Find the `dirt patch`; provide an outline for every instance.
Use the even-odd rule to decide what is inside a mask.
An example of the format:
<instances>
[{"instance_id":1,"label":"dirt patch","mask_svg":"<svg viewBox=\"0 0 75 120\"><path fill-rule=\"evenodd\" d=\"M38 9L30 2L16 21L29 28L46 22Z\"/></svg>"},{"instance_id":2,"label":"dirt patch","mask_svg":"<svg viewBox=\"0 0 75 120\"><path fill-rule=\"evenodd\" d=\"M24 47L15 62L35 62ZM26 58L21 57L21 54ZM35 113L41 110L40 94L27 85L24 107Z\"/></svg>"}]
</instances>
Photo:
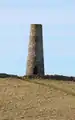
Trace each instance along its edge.
<instances>
[{"instance_id":1,"label":"dirt patch","mask_svg":"<svg viewBox=\"0 0 75 120\"><path fill-rule=\"evenodd\" d=\"M54 89L54 87L50 87L43 85L46 84L55 84L54 82L52 83L50 82L52 81L39 81L39 84L34 83L35 81L30 82L28 81L23 81L19 79L11 78L7 79L9 78L3 79L5 78L1 79L0 80L0 119L3 120L75 120L75 96L73 96L59 89ZM56 86L57 84L59 88L59 83L61 88L62 87L64 90L64 82L62 85L62 82L58 81L56 84ZM69 83L69 86L72 86L73 83ZM69 89L68 85L66 82L65 84L67 84L67 90ZM42 86L41 82L44 83ZM74 88L74 85L73 86Z\"/></svg>"}]
</instances>

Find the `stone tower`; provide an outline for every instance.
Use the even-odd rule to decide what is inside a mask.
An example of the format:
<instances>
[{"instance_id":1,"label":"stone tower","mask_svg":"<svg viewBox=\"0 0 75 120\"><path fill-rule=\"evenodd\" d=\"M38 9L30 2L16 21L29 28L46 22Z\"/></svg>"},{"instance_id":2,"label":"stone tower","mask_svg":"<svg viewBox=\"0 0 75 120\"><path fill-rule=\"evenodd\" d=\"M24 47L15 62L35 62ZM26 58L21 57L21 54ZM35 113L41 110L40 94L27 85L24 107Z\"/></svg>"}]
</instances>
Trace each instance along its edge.
<instances>
[{"instance_id":1,"label":"stone tower","mask_svg":"<svg viewBox=\"0 0 75 120\"><path fill-rule=\"evenodd\" d=\"M30 41L29 39L28 53L27 62L26 75L40 75L38 76L43 75L44 75L44 62L43 47L43 40L42 25L40 24L31 24L30 28L31 26L30 31L30 39L29 37Z\"/></svg>"}]
</instances>

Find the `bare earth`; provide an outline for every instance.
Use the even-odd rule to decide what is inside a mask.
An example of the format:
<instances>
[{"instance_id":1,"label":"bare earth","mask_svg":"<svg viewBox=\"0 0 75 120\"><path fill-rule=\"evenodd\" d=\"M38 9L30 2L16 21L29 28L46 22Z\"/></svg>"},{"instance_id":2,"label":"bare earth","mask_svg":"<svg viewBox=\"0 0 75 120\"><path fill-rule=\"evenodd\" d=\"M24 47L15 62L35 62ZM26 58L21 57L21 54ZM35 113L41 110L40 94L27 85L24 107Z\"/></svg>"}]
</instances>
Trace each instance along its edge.
<instances>
[{"instance_id":1,"label":"bare earth","mask_svg":"<svg viewBox=\"0 0 75 120\"><path fill-rule=\"evenodd\" d=\"M4 79L0 78L0 120L75 120L75 83L73 82L54 81L46 80L25 80L25 81L18 79L12 78L8 78Z\"/></svg>"}]
</instances>

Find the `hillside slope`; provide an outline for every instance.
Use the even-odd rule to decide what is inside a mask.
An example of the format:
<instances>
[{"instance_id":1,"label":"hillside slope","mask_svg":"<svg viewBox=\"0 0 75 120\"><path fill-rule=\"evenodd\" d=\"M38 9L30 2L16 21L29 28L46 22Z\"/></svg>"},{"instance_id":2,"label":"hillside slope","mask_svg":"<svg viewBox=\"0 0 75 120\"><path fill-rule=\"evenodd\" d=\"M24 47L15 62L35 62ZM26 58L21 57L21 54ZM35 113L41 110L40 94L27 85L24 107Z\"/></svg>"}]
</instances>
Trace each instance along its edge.
<instances>
[{"instance_id":1,"label":"hillside slope","mask_svg":"<svg viewBox=\"0 0 75 120\"><path fill-rule=\"evenodd\" d=\"M45 80L23 80L15 78L0 78L0 120L75 120L75 83L73 82L67 81Z\"/></svg>"}]
</instances>

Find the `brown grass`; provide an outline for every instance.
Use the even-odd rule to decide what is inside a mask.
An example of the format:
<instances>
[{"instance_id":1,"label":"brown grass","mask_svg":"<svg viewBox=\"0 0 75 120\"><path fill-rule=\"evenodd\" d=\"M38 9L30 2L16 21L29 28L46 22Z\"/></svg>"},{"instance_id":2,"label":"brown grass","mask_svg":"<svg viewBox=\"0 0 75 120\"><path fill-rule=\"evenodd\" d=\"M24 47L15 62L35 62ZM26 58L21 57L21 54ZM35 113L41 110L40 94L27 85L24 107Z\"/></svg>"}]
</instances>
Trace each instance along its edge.
<instances>
[{"instance_id":1,"label":"brown grass","mask_svg":"<svg viewBox=\"0 0 75 120\"><path fill-rule=\"evenodd\" d=\"M46 80L22 80L14 78L0 78L0 120L75 120L75 83L73 82L60 81L52 80L54 81Z\"/></svg>"}]
</instances>

